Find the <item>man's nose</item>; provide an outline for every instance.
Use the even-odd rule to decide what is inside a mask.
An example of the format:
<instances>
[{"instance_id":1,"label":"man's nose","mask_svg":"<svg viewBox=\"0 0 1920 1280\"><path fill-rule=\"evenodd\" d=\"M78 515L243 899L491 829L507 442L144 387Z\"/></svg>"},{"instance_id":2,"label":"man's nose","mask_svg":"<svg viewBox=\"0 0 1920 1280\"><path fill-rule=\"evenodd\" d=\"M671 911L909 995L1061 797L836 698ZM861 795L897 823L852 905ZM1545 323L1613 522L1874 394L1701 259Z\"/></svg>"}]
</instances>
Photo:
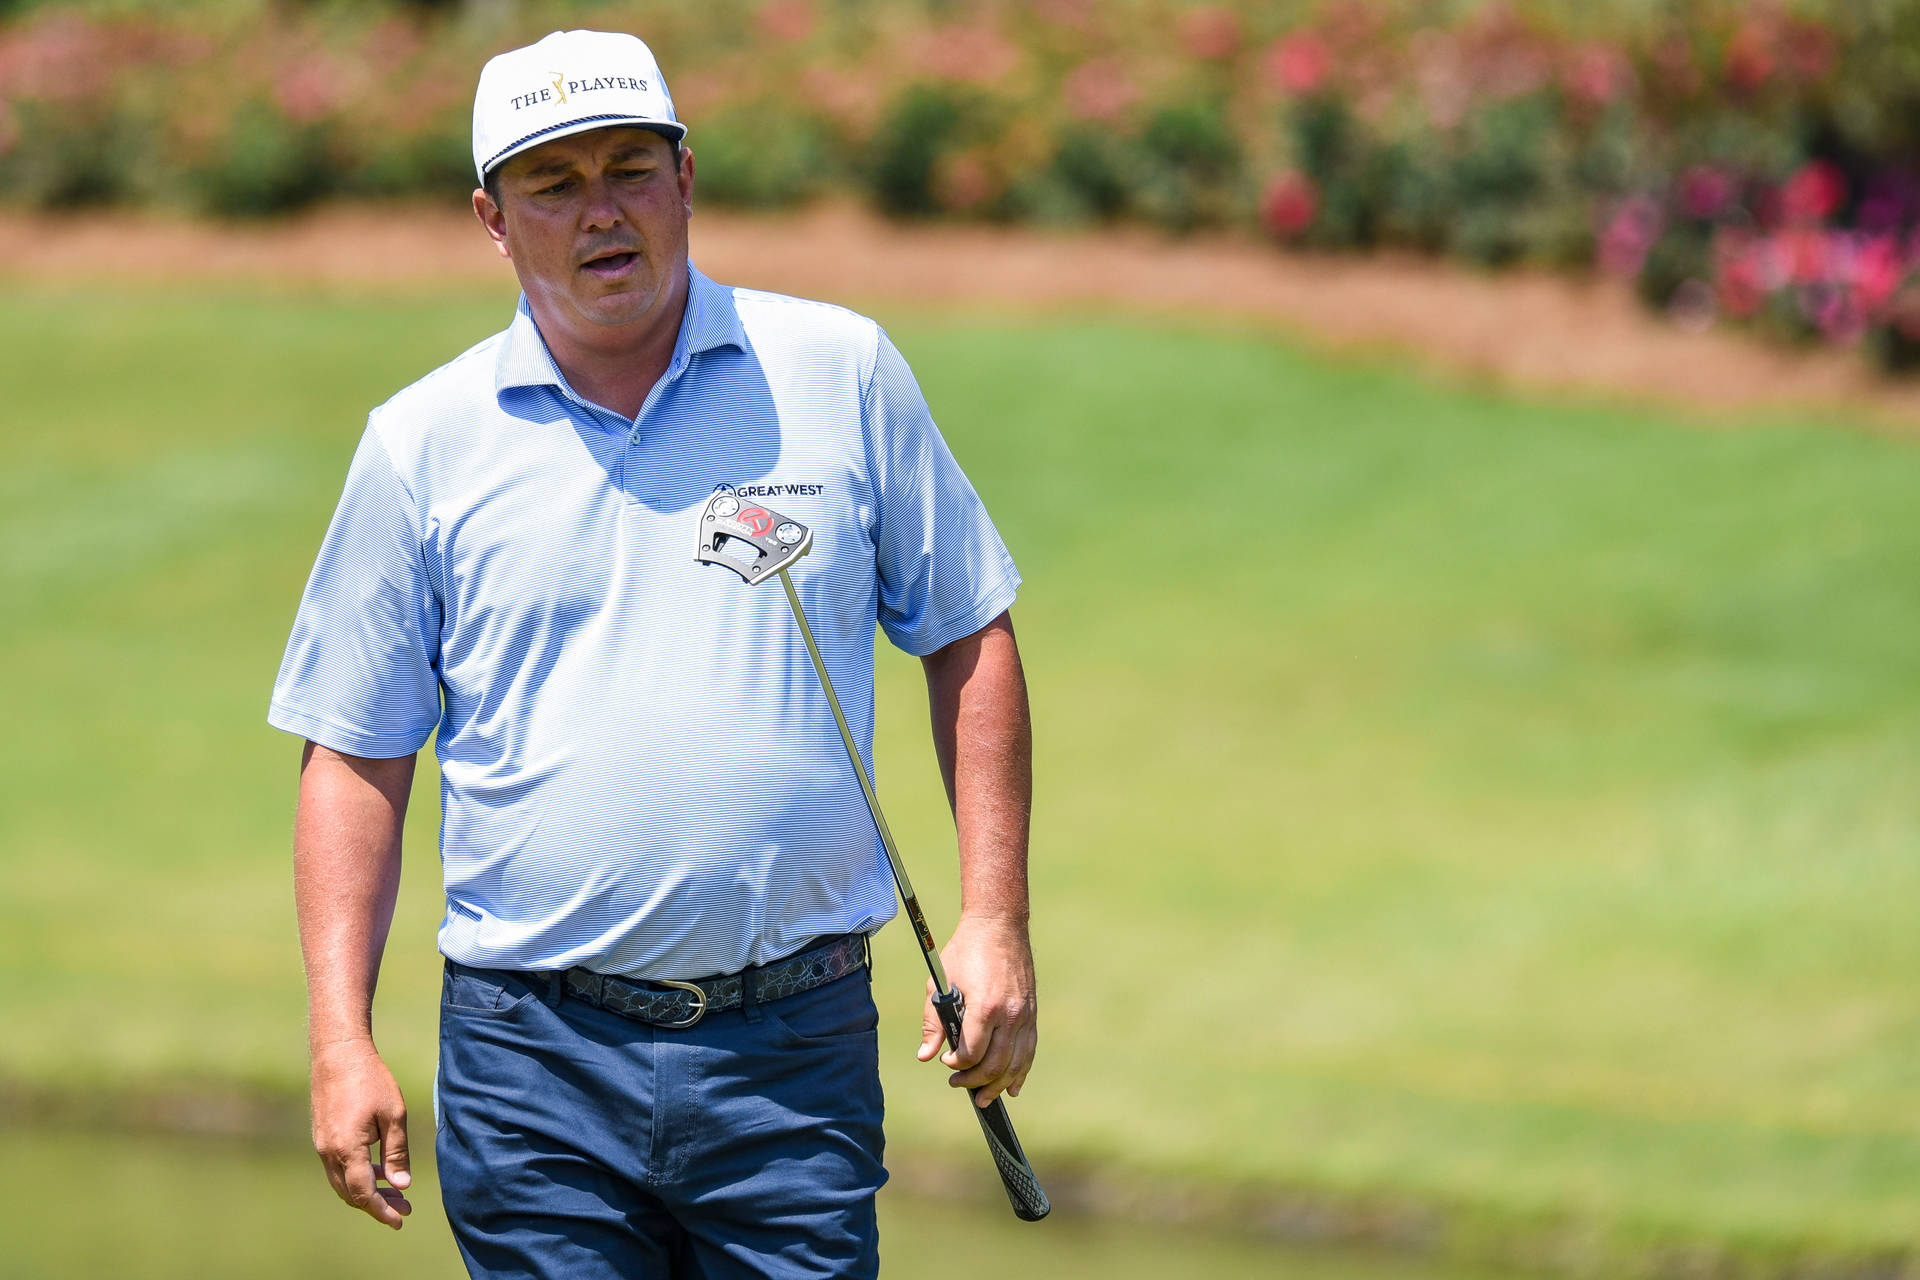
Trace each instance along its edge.
<instances>
[{"instance_id":1,"label":"man's nose","mask_svg":"<svg viewBox=\"0 0 1920 1280\"><path fill-rule=\"evenodd\" d=\"M621 219L618 203L613 196L612 185L603 178L593 178L586 181L582 211L582 226L588 230L606 230L618 225Z\"/></svg>"}]
</instances>

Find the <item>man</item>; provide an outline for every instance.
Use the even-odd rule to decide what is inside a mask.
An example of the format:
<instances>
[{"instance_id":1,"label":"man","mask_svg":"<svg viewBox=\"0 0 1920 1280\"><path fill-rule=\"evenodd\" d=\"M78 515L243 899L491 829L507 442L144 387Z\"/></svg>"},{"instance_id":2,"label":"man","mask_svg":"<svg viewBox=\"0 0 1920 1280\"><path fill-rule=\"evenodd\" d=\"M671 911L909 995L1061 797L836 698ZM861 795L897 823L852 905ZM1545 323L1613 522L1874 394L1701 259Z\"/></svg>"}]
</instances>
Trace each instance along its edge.
<instances>
[{"instance_id":1,"label":"man","mask_svg":"<svg viewBox=\"0 0 1920 1280\"><path fill-rule=\"evenodd\" d=\"M872 322L835 307L714 284L687 260L695 161L650 51L633 36L567 31L493 59L482 72L474 115L475 212L524 290L510 327L404 390L372 413L298 613L268 718L304 739L295 841L296 895L309 988L314 1143L338 1195L393 1228L410 1212L407 1111L372 1038L370 1007L397 886L402 826L416 752L433 735L442 771L445 971L435 1106L443 1200L471 1273L556 1276L860 1276L878 1271L872 1197L883 1179L875 1022L863 948L896 907L882 854L784 598L693 563L696 510L720 487L763 498L816 530L816 552L793 573L856 735L871 742L873 627L924 660L937 751L959 832L963 911L943 959L968 1001L962 1044L941 1054L954 1086L1017 1094L1034 1056L1034 983L1027 931L1028 709L1008 610L1020 578L893 346ZM939 1022L927 1008L919 1058L940 1051Z\"/></svg>"}]
</instances>

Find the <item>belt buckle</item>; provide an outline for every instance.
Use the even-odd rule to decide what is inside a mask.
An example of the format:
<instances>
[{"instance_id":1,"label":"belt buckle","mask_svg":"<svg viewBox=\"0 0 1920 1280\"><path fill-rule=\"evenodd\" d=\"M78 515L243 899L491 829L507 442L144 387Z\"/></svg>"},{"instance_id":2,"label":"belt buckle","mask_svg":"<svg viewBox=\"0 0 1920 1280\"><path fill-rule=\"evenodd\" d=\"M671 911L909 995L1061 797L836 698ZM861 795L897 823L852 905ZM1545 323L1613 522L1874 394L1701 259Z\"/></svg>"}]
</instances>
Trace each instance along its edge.
<instances>
[{"instance_id":1,"label":"belt buckle","mask_svg":"<svg viewBox=\"0 0 1920 1280\"><path fill-rule=\"evenodd\" d=\"M695 1008L691 1015L681 1021L656 1023L662 1028L675 1030L688 1028L700 1021L707 1010L708 998L704 989L696 983L673 980L654 979L655 985L676 989L688 992L695 998Z\"/></svg>"}]
</instances>

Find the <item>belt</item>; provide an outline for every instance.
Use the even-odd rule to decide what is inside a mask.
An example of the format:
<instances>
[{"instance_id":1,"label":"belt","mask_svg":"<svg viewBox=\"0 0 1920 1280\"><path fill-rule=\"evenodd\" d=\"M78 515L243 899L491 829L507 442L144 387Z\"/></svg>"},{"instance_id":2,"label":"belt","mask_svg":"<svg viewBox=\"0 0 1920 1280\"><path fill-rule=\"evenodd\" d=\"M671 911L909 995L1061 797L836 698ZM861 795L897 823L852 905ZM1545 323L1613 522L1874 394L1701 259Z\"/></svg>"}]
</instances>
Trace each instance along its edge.
<instances>
[{"instance_id":1,"label":"belt","mask_svg":"<svg viewBox=\"0 0 1920 1280\"><path fill-rule=\"evenodd\" d=\"M810 990L854 973L868 963L867 935L857 933L838 936L788 957L738 972L695 981L649 980L602 974L578 966L563 973L565 994L623 1016L669 1029L689 1028L710 1012L722 1012L742 1005L748 997L748 982L754 1002L769 1002Z\"/></svg>"}]
</instances>

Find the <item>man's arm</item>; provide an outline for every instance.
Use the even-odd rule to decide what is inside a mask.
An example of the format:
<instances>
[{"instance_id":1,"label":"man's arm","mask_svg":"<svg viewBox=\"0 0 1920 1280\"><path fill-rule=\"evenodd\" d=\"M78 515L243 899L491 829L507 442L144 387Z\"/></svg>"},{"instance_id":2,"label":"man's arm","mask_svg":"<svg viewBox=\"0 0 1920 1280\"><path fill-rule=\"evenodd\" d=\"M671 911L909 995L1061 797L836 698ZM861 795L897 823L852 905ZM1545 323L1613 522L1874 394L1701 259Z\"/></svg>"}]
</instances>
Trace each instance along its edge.
<instances>
[{"instance_id":1,"label":"man's arm","mask_svg":"<svg viewBox=\"0 0 1920 1280\"><path fill-rule=\"evenodd\" d=\"M983 629L924 657L933 739L957 828L961 885L961 919L941 957L953 984L965 994L965 1015L960 1045L942 1055L954 1087L980 1087L976 1102L984 1107L1003 1091L1018 1096L1037 1047L1035 974L1028 934L1027 850L1031 797L1031 735L1027 695L1010 615L1004 613ZM942 1026L929 999L923 1014L922 1061L930 1060L941 1046Z\"/></svg>"},{"instance_id":2,"label":"man's arm","mask_svg":"<svg viewBox=\"0 0 1920 1280\"><path fill-rule=\"evenodd\" d=\"M402 828L415 765L415 755L384 759L354 758L308 741L303 751L294 847L295 898L308 988L313 1143L336 1193L348 1203L397 1230L412 1207L401 1193L410 1183L405 1107L399 1088L373 1045L371 1006L399 885ZM367 1149L379 1144L381 1163L372 1163ZM392 1186L380 1187L375 1179L383 1176Z\"/></svg>"}]
</instances>

